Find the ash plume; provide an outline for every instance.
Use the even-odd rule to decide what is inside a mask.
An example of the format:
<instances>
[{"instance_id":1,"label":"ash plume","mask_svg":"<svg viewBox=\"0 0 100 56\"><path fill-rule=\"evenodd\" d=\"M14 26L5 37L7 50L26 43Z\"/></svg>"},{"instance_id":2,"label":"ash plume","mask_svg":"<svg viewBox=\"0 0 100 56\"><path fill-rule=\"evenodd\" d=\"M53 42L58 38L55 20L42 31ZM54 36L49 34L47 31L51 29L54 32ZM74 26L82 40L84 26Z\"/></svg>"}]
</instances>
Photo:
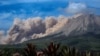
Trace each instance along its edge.
<instances>
[{"instance_id":1,"label":"ash plume","mask_svg":"<svg viewBox=\"0 0 100 56\"><path fill-rule=\"evenodd\" d=\"M68 18L63 16L55 17L51 16L49 17L45 17L45 19L43 19L40 17L29 18L25 20L21 20L17 18L18 19L15 19L12 26L8 32L7 36L6 37L7 39L5 41L6 43L15 44L23 42L27 40L39 38L41 38L41 37L53 34L59 32L61 28L63 28L66 23L67 25Z\"/></svg>"},{"instance_id":2,"label":"ash plume","mask_svg":"<svg viewBox=\"0 0 100 56\"><path fill-rule=\"evenodd\" d=\"M5 33L4 35L5 32L2 30L0 30L0 44L4 44L5 37Z\"/></svg>"}]
</instances>

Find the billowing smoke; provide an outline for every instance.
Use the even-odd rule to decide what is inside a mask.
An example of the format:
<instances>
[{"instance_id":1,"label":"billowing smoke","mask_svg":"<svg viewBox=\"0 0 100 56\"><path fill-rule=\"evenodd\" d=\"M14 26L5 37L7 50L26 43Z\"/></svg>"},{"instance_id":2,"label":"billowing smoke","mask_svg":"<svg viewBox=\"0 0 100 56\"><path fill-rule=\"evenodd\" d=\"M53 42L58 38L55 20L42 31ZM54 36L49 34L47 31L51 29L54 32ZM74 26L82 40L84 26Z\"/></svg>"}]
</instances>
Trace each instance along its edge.
<instances>
[{"instance_id":1,"label":"billowing smoke","mask_svg":"<svg viewBox=\"0 0 100 56\"><path fill-rule=\"evenodd\" d=\"M73 14L86 12L87 8L86 4L82 3L70 3L66 9L68 13L72 13Z\"/></svg>"},{"instance_id":2,"label":"billowing smoke","mask_svg":"<svg viewBox=\"0 0 100 56\"><path fill-rule=\"evenodd\" d=\"M2 30L0 30L0 44L4 44L5 37L4 33L6 33Z\"/></svg>"},{"instance_id":3,"label":"billowing smoke","mask_svg":"<svg viewBox=\"0 0 100 56\"><path fill-rule=\"evenodd\" d=\"M25 20L22 20L17 18L15 19L13 24L9 31L8 32L7 36L6 37L5 43L15 44L18 43L23 42L27 40L33 39L40 38L44 36L50 35L56 33L57 33L61 30L62 26L63 28L66 23L67 25L68 18L63 16L55 17L51 16L49 17L45 17L45 19L43 19L39 17L29 18ZM2 37L4 37L3 33L1 32Z\"/></svg>"},{"instance_id":4,"label":"billowing smoke","mask_svg":"<svg viewBox=\"0 0 100 56\"><path fill-rule=\"evenodd\" d=\"M5 36L3 31L0 31L0 44L10 44L8 43L13 44L20 43L28 40L33 39L39 38L49 35L61 32L62 28L68 23L68 18L64 16L52 17L54 16L48 16L50 17L45 17L45 19L44 19L40 17L29 18L25 20L22 20L18 18L15 19L12 26L8 31L7 35ZM85 10L87 7L85 4L81 3L70 3L68 7L67 8L67 12L70 13L77 13L85 11Z\"/></svg>"},{"instance_id":5,"label":"billowing smoke","mask_svg":"<svg viewBox=\"0 0 100 56\"><path fill-rule=\"evenodd\" d=\"M0 31L0 43L1 45L3 35L3 31Z\"/></svg>"}]
</instances>

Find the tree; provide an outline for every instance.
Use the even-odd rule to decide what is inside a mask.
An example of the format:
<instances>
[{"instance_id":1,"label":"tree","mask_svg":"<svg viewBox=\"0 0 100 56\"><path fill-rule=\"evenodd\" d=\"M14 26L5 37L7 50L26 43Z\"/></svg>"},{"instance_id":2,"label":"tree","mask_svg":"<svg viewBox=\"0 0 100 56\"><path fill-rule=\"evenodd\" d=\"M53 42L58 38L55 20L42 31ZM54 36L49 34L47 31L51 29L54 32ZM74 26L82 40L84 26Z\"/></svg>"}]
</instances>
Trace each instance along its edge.
<instances>
[{"instance_id":1,"label":"tree","mask_svg":"<svg viewBox=\"0 0 100 56\"><path fill-rule=\"evenodd\" d=\"M37 56L36 48L35 45L34 45L30 43L28 43L26 48L24 48L25 52L25 56Z\"/></svg>"},{"instance_id":2,"label":"tree","mask_svg":"<svg viewBox=\"0 0 100 56\"><path fill-rule=\"evenodd\" d=\"M54 44L52 41L48 46L48 47L43 50L43 53L47 56L59 56L59 52L60 44Z\"/></svg>"}]
</instances>

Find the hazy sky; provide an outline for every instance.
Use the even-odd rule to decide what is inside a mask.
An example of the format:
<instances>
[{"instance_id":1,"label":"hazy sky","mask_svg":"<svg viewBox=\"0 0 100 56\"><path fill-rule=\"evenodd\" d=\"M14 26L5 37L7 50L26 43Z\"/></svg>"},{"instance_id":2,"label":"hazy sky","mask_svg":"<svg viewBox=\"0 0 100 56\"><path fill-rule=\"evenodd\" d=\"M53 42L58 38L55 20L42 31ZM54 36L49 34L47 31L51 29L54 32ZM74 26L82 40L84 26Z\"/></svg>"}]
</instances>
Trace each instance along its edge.
<instances>
[{"instance_id":1,"label":"hazy sky","mask_svg":"<svg viewBox=\"0 0 100 56\"><path fill-rule=\"evenodd\" d=\"M32 17L37 17L37 16L41 17L52 16L56 16L63 15L67 16L71 14L78 13L82 11L83 11L87 10L92 11L97 14L100 14L99 9L100 11L100 0L0 0L0 30L5 30L9 29L12 24L14 19L17 18L26 19Z\"/></svg>"}]
</instances>

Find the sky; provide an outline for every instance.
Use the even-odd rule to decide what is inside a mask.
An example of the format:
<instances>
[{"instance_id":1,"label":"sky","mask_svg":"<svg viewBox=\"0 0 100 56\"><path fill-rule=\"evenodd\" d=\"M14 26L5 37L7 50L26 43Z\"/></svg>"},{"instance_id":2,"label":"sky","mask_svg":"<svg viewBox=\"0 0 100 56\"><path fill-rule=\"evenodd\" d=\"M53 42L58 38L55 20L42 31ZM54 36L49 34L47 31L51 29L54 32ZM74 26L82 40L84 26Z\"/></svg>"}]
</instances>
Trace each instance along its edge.
<instances>
[{"instance_id":1,"label":"sky","mask_svg":"<svg viewBox=\"0 0 100 56\"><path fill-rule=\"evenodd\" d=\"M99 7L100 3L100 0L0 0L0 30L4 30L6 31L12 26L14 19L18 18L23 19L25 19L33 17L41 17L43 18L49 16L54 16L56 17L60 15L69 16L77 13L84 12L89 12L94 13L99 15L100 13L100 5Z\"/></svg>"}]
</instances>

